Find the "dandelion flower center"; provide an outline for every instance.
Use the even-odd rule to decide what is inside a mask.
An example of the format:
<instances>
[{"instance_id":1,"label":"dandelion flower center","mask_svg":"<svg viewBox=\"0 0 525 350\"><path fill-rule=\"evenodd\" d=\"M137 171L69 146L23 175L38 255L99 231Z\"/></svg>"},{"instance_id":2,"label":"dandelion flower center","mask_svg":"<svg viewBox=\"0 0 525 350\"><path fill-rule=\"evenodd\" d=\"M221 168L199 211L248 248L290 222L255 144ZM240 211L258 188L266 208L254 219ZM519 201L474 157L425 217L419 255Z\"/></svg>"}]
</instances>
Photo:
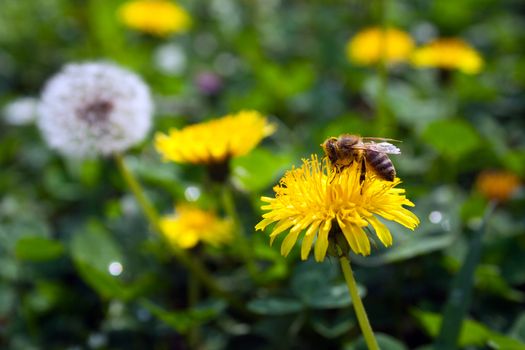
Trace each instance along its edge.
<instances>
[{"instance_id":1,"label":"dandelion flower center","mask_svg":"<svg viewBox=\"0 0 525 350\"><path fill-rule=\"evenodd\" d=\"M306 259L315 240L314 254L317 261L322 261L327 253L330 235L338 226L352 251L358 254L369 255L371 251L370 240L364 230L370 225L384 246L392 246L392 237L389 230L378 218L394 221L412 230L419 224L419 218L402 206L413 206L412 202L405 197L403 189L395 187L401 182L397 177L393 182L383 180L371 172L367 172L364 181L360 182L360 168L356 161L338 173L325 161L319 162L316 156L304 161L301 167L287 172L274 189L276 198L262 197L262 201L268 203L261 208L266 211L256 229L263 230L272 223L276 223L270 235L271 243L281 233L288 231L281 247L281 252L284 256L288 255L301 233L305 231L301 246L301 259Z\"/></svg>"},{"instance_id":2,"label":"dandelion flower center","mask_svg":"<svg viewBox=\"0 0 525 350\"><path fill-rule=\"evenodd\" d=\"M104 122L108 120L109 113L112 111L113 107L112 102L105 100L100 100L81 108L80 107L78 114L80 119L84 120L90 124L94 124Z\"/></svg>"}]
</instances>

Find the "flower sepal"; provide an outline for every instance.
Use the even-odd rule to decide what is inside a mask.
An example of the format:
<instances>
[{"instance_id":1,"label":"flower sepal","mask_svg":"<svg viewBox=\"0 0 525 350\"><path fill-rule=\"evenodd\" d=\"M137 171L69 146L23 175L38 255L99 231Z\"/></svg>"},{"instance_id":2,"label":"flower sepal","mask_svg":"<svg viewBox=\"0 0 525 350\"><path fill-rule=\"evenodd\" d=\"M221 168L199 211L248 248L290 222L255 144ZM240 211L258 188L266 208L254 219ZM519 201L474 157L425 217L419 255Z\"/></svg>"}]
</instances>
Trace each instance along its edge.
<instances>
[{"instance_id":1,"label":"flower sepal","mask_svg":"<svg viewBox=\"0 0 525 350\"><path fill-rule=\"evenodd\" d=\"M337 223L334 223L329 233L328 238L328 244L327 255L337 258L346 257L349 255L351 248L341 229Z\"/></svg>"}]
</instances>

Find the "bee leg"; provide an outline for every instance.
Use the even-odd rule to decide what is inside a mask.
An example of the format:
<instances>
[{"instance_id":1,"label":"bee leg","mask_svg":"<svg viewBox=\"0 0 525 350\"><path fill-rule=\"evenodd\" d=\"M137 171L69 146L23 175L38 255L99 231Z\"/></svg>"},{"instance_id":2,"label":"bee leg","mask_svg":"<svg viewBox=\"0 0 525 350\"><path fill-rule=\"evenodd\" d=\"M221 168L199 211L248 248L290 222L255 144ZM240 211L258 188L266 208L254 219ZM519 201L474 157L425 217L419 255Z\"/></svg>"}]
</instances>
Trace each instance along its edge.
<instances>
[{"instance_id":1,"label":"bee leg","mask_svg":"<svg viewBox=\"0 0 525 350\"><path fill-rule=\"evenodd\" d=\"M360 176L359 180L361 185L364 182L366 174L366 164L365 157L362 157L361 160Z\"/></svg>"}]
</instances>

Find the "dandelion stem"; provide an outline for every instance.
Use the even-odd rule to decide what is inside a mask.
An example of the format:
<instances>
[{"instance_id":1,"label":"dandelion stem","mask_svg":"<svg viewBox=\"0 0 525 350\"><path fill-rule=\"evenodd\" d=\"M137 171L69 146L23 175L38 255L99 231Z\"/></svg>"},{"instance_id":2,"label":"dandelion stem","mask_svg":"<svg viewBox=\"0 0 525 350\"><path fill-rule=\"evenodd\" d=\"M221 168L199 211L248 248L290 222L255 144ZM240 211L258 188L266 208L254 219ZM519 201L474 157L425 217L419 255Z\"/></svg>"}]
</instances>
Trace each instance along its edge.
<instances>
[{"instance_id":1,"label":"dandelion stem","mask_svg":"<svg viewBox=\"0 0 525 350\"><path fill-rule=\"evenodd\" d=\"M353 306L361 329L366 343L369 350L379 350L379 348L372 329L368 319L368 317L360 297L358 293L357 285L352 272L350 261L346 256L341 256L339 260L342 270L352 301Z\"/></svg>"},{"instance_id":2,"label":"dandelion stem","mask_svg":"<svg viewBox=\"0 0 525 350\"><path fill-rule=\"evenodd\" d=\"M192 258L186 251L171 245L173 253L176 259L184 266L209 290L213 293L229 302L231 306L247 316L251 313L245 308L244 304L233 295L222 288L204 266L199 261ZM151 226L161 239L164 239L159 226L159 216L156 210L146 196L142 187L127 166L121 154L117 154L115 157L118 167L124 179L136 198L138 202L145 214Z\"/></svg>"},{"instance_id":3,"label":"dandelion stem","mask_svg":"<svg viewBox=\"0 0 525 350\"><path fill-rule=\"evenodd\" d=\"M486 230L488 220L495 208L496 202L492 201L487 206L481 226L475 234L469 245L469 249L462 266L455 279L448 299L444 309L440 332L436 340L434 350L456 349L464 318L468 311L473 287L475 270L481 257L482 243L482 239Z\"/></svg>"},{"instance_id":4,"label":"dandelion stem","mask_svg":"<svg viewBox=\"0 0 525 350\"><path fill-rule=\"evenodd\" d=\"M147 218L150 224L157 233L161 232L159 224L159 216L155 209L151 203L146 196L140 184L126 165L122 155L118 154L115 157L120 172L125 181L132 192Z\"/></svg>"},{"instance_id":5,"label":"dandelion stem","mask_svg":"<svg viewBox=\"0 0 525 350\"><path fill-rule=\"evenodd\" d=\"M227 214L234 222L236 233L237 233L236 238L239 244L239 247L241 251L240 253L246 263L247 268L252 277L257 277L257 269L255 264L253 251L251 243L246 236L242 223L239 217L236 209L234 200L232 190L226 183L222 187L222 198L224 209Z\"/></svg>"},{"instance_id":6,"label":"dandelion stem","mask_svg":"<svg viewBox=\"0 0 525 350\"><path fill-rule=\"evenodd\" d=\"M382 39L381 41L381 48L380 59L377 66L377 70L379 79L376 106L376 110L377 130L378 134L385 134L390 125L389 117L387 109L387 97L388 77L388 73L386 61L387 49L387 0L378 0L377 6L378 18L380 23Z\"/></svg>"},{"instance_id":7,"label":"dandelion stem","mask_svg":"<svg viewBox=\"0 0 525 350\"><path fill-rule=\"evenodd\" d=\"M197 305L199 298L199 294L200 284L197 278L191 273L188 277L188 285L187 289L188 297L188 307L193 308ZM194 325L188 330L188 334L187 338L189 346L193 349L198 347L199 331L199 325Z\"/></svg>"}]
</instances>

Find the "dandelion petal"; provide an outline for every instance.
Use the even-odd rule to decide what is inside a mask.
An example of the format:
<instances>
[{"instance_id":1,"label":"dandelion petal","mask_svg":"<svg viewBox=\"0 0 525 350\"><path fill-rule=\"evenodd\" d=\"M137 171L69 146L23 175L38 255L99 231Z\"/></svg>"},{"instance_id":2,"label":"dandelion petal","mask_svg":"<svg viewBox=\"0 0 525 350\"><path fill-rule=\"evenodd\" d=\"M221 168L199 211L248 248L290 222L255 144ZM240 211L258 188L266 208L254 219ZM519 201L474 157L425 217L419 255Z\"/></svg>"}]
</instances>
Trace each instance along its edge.
<instances>
[{"instance_id":1,"label":"dandelion petal","mask_svg":"<svg viewBox=\"0 0 525 350\"><path fill-rule=\"evenodd\" d=\"M386 226L376 218L372 216L367 219L373 227L376 233L376 234L385 247L388 247L392 245L392 236L390 232Z\"/></svg>"},{"instance_id":2,"label":"dandelion petal","mask_svg":"<svg viewBox=\"0 0 525 350\"><path fill-rule=\"evenodd\" d=\"M313 241L315 237L315 233L319 226L321 222L322 221L317 221L313 223L310 226L304 236L301 248L301 257L302 261L307 259L313 243Z\"/></svg>"},{"instance_id":3,"label":"dandelion petal","mask_svg":"<svg viewBox=\"0 0 525 350\"><path fill-rule=\"evenodd\" d=\"M319 262L324 260L328 246L329 242L328 241L328 235L332 225L331 224L331 220L329 220L324 222L324 224L319 231L317 238L314 251L315 255L315 259Z\"/></svg>"}]
</instances>

